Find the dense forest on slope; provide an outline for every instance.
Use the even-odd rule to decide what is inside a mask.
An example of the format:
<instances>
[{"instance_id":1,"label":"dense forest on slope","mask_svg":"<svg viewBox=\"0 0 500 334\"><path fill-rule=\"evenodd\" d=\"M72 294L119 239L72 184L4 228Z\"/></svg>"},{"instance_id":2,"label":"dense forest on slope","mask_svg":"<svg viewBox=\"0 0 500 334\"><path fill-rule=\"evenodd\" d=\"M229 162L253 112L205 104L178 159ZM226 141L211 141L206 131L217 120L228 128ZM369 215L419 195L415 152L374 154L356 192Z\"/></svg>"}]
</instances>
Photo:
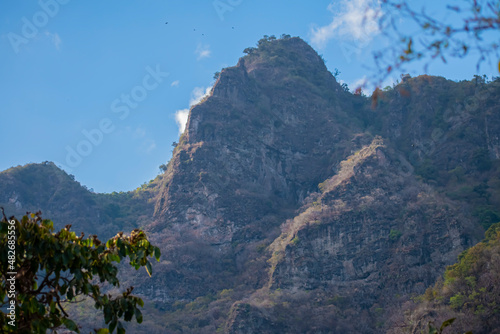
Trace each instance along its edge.
<instances>
[{"instance_id":1,"label":"dense forest on slope","mask_svg":"<svg viewBox=\"0 0 500 334\"><path fill-rule=\"evenodd\" d=\"M248 48L236 66L222 69L210 95L190 110L187 126L164 173L131 193L94 194L51 163L35 164L12 168L0 173L0 204L15 214L39 210L60 226L73 223L73 230L99 234L102 239L135 227L144 227L153 243L162 247L162 260L154 266L153 278L126 271L122 275L123 287L133 285L146 302L141 332L160 333L331 333L339 332L380 333L409 326L401 307L425 292L428 305L451 310L435 316L437 322L454 312L461 317L471 312L482 312L467 299L484 287L479 276L467 283L472 274L429 290L463 251L477 244L486 229L500 221L500 115L499 111L500 81L487 82L482 77L456 82L433 76L403 77L399 84L374 92L373 97L349 93L327 69L321 57L302 40L285 35L278 39L271 37L260 40L256 48ZM94 313L82 303L72 309L84 326L92 326ZM481 258L477 263L489 263L488 256L494 256L494 237L485 243L491 251L469 251ZM481 324L479 313L473 322L486 331L490 323ZM485 315L496 311L496 306L488 306Z\"/></svg>"},{"instance_id":2,"label":"dense forest on slope","mask_svg":"<svg viewBox=\"0 0 500 334\"><path fill-rule=\"evenodd\" d=\"M429 287L423 295L416 298L416 305L412 305L406 316L409 329L413 332L426 329L429 321L439 324L449 319L456 318L450 329L454 332L463 332L470 331L478 334L485 333L499 333L500 327L500 223L496 223L487 230L485 239L481 242L462 253L459 257L458 262L447 268L444 274L444 278L439 278L433 287Z\"/></svg>"}]
</instances>

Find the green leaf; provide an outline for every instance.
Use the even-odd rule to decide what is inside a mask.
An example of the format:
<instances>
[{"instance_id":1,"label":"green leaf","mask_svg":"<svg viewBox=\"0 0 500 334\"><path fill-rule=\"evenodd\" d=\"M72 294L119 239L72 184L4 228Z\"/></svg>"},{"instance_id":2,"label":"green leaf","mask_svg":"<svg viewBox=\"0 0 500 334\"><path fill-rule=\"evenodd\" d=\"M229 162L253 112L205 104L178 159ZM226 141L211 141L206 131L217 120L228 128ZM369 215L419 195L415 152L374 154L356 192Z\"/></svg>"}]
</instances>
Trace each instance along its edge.
<instances>
[{"instance_id":1,"label":"green leaf","mask_svg":"<svg viewBox=\"0 0 500 334\"><path fill-rule=\"evenodd\" d=\"M116 262L120 263L120 256L116 254L109 254L110 263L111 262Z\"/></svg>"},{"instance_id":2,"label":"green leaf","mask_svg":"<svg viewBox=\"0 0 500 334\"><path fill-rule=\"evenodd\" d=\"M74 292L72 287L71 286L68 290L66 295L68 300L72 300L74 297Z\"/></svg>"},{"instance_id":3,"label":"green leaf","mask_svg":"<svg viewBox=\"0 0 500 334\"><path fill-rule=\"evenodd\" d=\"M112 319L112 311L110 305L106 305L104 308L104 315L105 323L108 324Z\"/></svg>"},{"instance_id":4,"label":"green leaf","mask_svg":"<svg viewBox=\"0 0 500 334\"><path fill-rule=\"evenodd\" d=\"M128 301L127 298L121 298L119 301L121 309L125 311L126 310L128 305Z\"/></svg>"},{"instance_id":5,"label":"green leaf","mask_svg":"<svg viewBox=\"0 0 500 334\"><path fill-rule=\"evenodd\" d=\"M144 256L144 252L141 248L139 251L137 251L136 255L138 259L140 259L144 257L145 255Z\"/></svg>"},{"instance_id":6,"label":"green leaf","mask_svg":"<svg viewBox=\"0 0 500 334\"><path fill-rule=\"evenodd\" d=\"M143 320L143 316L141 311L137 308L135 310L135 314L137 323L141 324Z\"/></svg>"},{"instance_id":7,"label":"green leaf","mask_svg":"<svg viewBox=\"0 0 500 334\"><path fill-rule=\"evenodd\" d=\"M113 332L117 325L117 318L114 318L111 322L108 327L111 334Z\"/></svg>"},{"instance_id":8,"label":"green leaf","mask_svg":"<svg viewBox=\"0 0 500 334\"><path fill-rule=\"evenodd\" d=\"M69 258L67 254L65 253L63 253L62 256L62 258L64 266L67 266L69 262Z\"/></svg>"},{"instance_id":9,"label":"green leaf","mask_svg":"<svg viewBox=\"0 0 500 334\"><path fill-rule=\"evenodd\" d=\"M159 263L160 260L161 252L159 248L160 247L155 247L154 252L154 256Z\"/></svg>"},{"instance_id":10,"label":"green leaf","mask_svg":"<svg viewBox=\"0 0 500 334\"><path fill-rule=\"evenodd\" d=\"M29 302L27 306L28 307L28 311L31 313L36 313L38 308L37 305L37 303L35 299L31 299L30 301L29 299Z\"/></svg>"},{"instance_id":11,"label":"green leaf","mask_svg":"<svg viewBox=\"0 0 500 334\"><path fill-rule=\"evenodd\" d=\"M79 330L77 325L71 319L65 318L60 319L67 329L77 332L78 334L79 332Z\"/></svg>"},{"instance_id":12,"label":"green leaf","mask_svg":"<svg viewBox=\"0 0 500 334\"><path fill-rule=\"evenodd\" d=\"M106 328L102 328L96 331L98 332L95 334L108 334L110 333L108 329Z\"/></svg>"},{"instance_id":13,"label":"green leaf","mask_svg":"<svg viewBox=\"0 0 500 334\"><path fill-rule=\"evenodd\" d=\"M44 304L40 303L38 303L38 312L40 315L44 315L46 311Z\"/></svg>"},{"instance_id":14,"label":"green leaf","mask_svg":"<svg viewBox=\"0 0 500 334\"><path fill-rule=\"evenodd\" d=\"M118 251L121 257L126 257L128 252L127 253L127 248L122 246L122 247L119 248Z\"/></svg>"},{"instance_id":15,"label":"green leaf","mask_svg":"<svg viewBox=\"0 0 500 334\"><path fill-rule=\"evenodd\" d=\"M118 322L118 326L117 333L120 334L125 334L125 330L122 324L120 323L122 322Z\"/></svg>"},{"instance_id":16,"label":"green leaf","mask_svg":"<svg viewBox=\"0 0 500 334\"><path fill-rule=\"evenodd\" d=\"M149 276L151 277L152 273L152 267L150 262L148 261L146 265L146 269Z\"/></svg>"},{"instance_id":17,"label":"green leaf","mask_svg":"<svg viewBox=\"0 0 500 334\"><path fill-rule=\"evenodd\" d=\"M49 220L45 220L42 222L42 226L47 227L45 228L52 229L53 227L53 222Z\"/></svg>"}]
</instances>

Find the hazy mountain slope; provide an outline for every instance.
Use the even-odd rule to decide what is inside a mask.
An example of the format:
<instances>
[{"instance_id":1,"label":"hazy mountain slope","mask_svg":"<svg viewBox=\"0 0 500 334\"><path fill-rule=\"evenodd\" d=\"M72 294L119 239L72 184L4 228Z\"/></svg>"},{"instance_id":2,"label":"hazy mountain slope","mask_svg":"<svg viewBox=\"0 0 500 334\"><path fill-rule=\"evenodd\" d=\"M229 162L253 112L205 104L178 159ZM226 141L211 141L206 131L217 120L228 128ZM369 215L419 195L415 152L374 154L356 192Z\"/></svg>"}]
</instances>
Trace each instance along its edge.
<instances>
[{"instance_id":1,"label":"hazy mountain slope","mask_svg":"<svg viewBox=\"0 0 500 334\"><path fill-rule=\"evenodd\" d=\"M153 211L153 203L148 201L152 196L151 190L155 186L154 182L133 192L125 193L97 194L90 191L74 180L74 176L69 175L50 162L45 162L38 164L28 164L24 166L14 167L0 173L0 206L4 207L8 216L14 215L19 217L28 212L42 211L43 216L53 220L55 228L59 229L68 224L72 224L72 230L78 233L95 234L103 240L115 235L118 231L129 231L150 222Z\"/></svg>"},{"instance_id":2,"label":"hazy mountain slope","mask_svg":"<svg viewBox=\"0 0 500 334\"><path fill-rule=\"evenodd\" d=\"M39 164L30 164L23 166L14 167L0 173L0 185L1 189L0 202L5 207L7 215L23 215L28 211L35 212L42 209L44 216L52 218L59 229L68 224L73 224L73 229L80 230L95 231L96 226L91 226L89 222L98 220L98 207L91 193L77 182L70 176L58 168L51 161Z\"/></svg>"}]
</instances>

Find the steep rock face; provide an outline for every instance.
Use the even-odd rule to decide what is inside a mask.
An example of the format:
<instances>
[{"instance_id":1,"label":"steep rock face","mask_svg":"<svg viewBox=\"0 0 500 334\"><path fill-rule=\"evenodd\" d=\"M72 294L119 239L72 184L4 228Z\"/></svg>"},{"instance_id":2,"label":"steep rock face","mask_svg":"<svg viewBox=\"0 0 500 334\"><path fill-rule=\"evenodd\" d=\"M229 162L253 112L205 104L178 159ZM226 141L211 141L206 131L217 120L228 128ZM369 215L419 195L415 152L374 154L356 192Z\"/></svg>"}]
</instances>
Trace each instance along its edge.
<instances>
[{"instance_id":1,"label":"steep rock face","mask_svg":"<svg viewBox=\"0 0 500 334\"><path fill-rule=\"evenodd\" d=\"M329 173L332 166L345 156L347 138L358 129L345 121L349 118L334 100L340 98L334 93L339 87L315 52L300 39L294 38L277 44L276 57L283 48L294 50L290 58L296 59L301 50L295 50L298 45L306 50L301 56L311 69L308 73L311 77L317 72L327 90L320 94L309 87L319 88L303 77L296 77L294 67L300 67L300 63L290 68L284 60L283 65L268 71L269 62L263 62L260 55L251 55L241 59L236 67L223 70L209 98L191 110L186 132L176 153L173 165L176 175L166 184L164 193L157 208L157 228L161 229L176 221L185 222L189 209L182 207L182 213L166 201L177 202L177 197L183 197L175 188L176 183L186 187L194 185L194 192L207 187L205 197L201 207L213 207L212 203L220 204L228 202L236 206L226 210L225 217L242 220L241 226L248 223L237 210L247 210L241 206L241 200L260 203L271 200L293 205L302 199ZM281 80L279 86L272 80ZM218 219L212 213L210 220ZM246 201L244 207L253 206ZM224 209L224 204L216 207ZM232 215L230 211L235 211L236 215ZM202 209L188 208L196 211Z\"/></svg>"},{"instance_id":2,"label":"steep rock face","mask_svg":"<svg viewBox=\"0 0 500 334\"><path fill-rule=\"evenodd\" d=\"M273 276L273 287L311 289L332 285L338 288L345 287L352 291L352 285L360 284L364 289L384 291L384 287L390 289L393 293L408 294L423 288L435 280L435 267L442 267L452 263L464 248L473 245L464 235L469 235L473 227L469 217L464 216L454 203L447 201L427 186L416 181L410 174L398 169L401 161L397 155L390 155L381 147L377 147L369 154L365 148L359 155L368 154L353 167L351 174L343 168L339 174L349 174L345 179L337 180L342 177L337 175L325 182L326 189L319 199L321 203L311 207L309 212L294 218L306 224L293 234L296 241L286 247L283 260L277 263ZM369 292L375 301L380 297L373 291ZM369 289L372 282L376 285Z\"/></svg>"},{"instance_id":3,"label":"steep rock face","mask_svg":"<svg viewBox=\"0 0 500 334\"><path fill-rule=\"evenodd\" d=\"M470 216L461 210L457 204L436 193L432 188L416 180L410 164L402 156L383 144L381 138L376 138L371 145L365 147L343 162L338 173L321 184L322 193L313 195L309 203L298 216L284 224L282 235L276 239L270 247L271 257L269 261L271 266L269 292L280 290L282 295L278 300L288 302L287 298L303 291L315 292L314 303L320 304L336 298L359 310L359 314L342 316L334 311L330 316L343 319L330 327L328 332L338 330L363 333L383 332L390 322L375 324L383 317L387 320L405 298L396 297L421 293L440 275L437 269L453 263L460 252L478 240L470 237L478 234ZM265 321L276 322L280 318L266 307L261 307L261 313L270 314ZM285 311L298 315L303 310L291 307ZM304 318L311 330L319 323ZM234 319L247 321L241 312ZM363 310L372 310L364 317L360 315ZM289 333L301 333L296 326ZM373 309L381 308L377 318ZM233 321L233 326L241 326L241 322ZM362 324L356 322L354 318L362 318Z\"/></svg>"},{"instance_id":4,"label":"steep rock face","mask_svg":"<svg viewBox=\"0 0 500 334\"><path fill-rule=\"evenodd\" d=\"M223 70L209 97L202 103L192 107L186 129L170 163L156 206L155 222L149 227L166 246L164 254L172 261L171 270L185 277L210 275L207 270L213 272L214 265L222 272L239 270L234 262L236 254L245 252L246 245L263 241L278 234L278 227L284 219L288 218L310 192L315 191L318 183L332 173L332 169L360 143L350 140L362 128L357 125L356 115L348 113L349 100L342 99L345 94L313 49L297 37L271 42L240 60L237 66ZM192 291L191 297L211 289L202 283L190 288L179 288L173 282L171 292L181 298L180 291ZM171 259L168 254L178 254L187 242L196 243L199 253L185 258L175 256ZM210 267L204 269L199 257L211 254ZM245 254L237 261L246 262ZM268 63L268 58L275 59L276 63ZM213 289L222 288L219 283ZM198 263L191 268L190 263ZM181 285L186 286L183 278Z\"/></svg>"}]
</instances>

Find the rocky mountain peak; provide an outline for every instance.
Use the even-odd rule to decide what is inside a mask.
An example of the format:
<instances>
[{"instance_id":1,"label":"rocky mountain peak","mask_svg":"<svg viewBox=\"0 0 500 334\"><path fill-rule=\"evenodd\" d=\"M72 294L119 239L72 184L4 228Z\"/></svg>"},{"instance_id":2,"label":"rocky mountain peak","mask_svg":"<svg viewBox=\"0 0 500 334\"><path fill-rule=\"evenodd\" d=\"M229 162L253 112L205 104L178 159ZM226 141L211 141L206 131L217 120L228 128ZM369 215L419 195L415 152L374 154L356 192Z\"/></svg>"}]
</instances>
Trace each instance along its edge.
<instances>
[{"instance_id":1,"label":"rocky mountain peak","mask_svg":"<svg viewBox=\"0 0 500 334\"><path fill-rule=\"evenodd\" d=\"M248 50L248 55L240 60L238 66L244 66L249 75L263 82L269 81L273 79L282 79L286 76L303 75L308 79L312 79L316 75L323 75L327 70L323 60L314 49L299 37L275 39L263 38L258 43L258 48Z\"/></svg>"},{"instance_id":2,"label":"rocky mountain peak","mask_svg":"<svg viewBox=\"0 0 500 334\"><path fill-rule=\"evenodd\" d=\"M249 221L240 214L250 209L251 204L261 208L259 215L265 215L271 208L268 203L282 207L296 206L310 192L315 190L319 182L329 175L340 157L345 157L349 149L358 144L343 139L362 129L352 120L356 115L346 113L346 106L351 102L342 98L335 80L315 51L301 39L287 37L280 39L262 39L256 49L247 50L248 55L239 60L238 65L223 70L210 95L202 102L191 109L185 132L182 136L171 163L171 179L167 182L157 203L157 217L155 225L162 225L161 221L189 221L188 216L198 215L207 217L206 208L218 208L209 214L209 221L238 226L235 230L248 225ZM189 187L192 196L193 188L203 196L186 198L183 203L200 201L194 206L187 206L181 212L176 212L180 207L173 204L175 197L183 196L174 185L182 176L182 187ZM226 234L223 239L229 242L230 238ZM344 140L346 145L335 145Z\"/></svg>"},{"instance_id":3,"label":"rocky mountain peak","mask_svg":"<svg viewBox=\"0 0 500 334\"><path fill-rule=\"evenodd\" d=\"M300 100L314 98L310 95L326 100L337 98L334 93L342 91L332 74L328 71L321 57L308 44L298 37L287 37L279 39L265 38L260 40L257 48L246 49L247 55L241 58L236 66L223 69L210 94L204 101L191 109L185 137L191 143L210 140L215 132L223 131L223 129L212 130L212 126L205 126L199 127L200 123L205 123L210 111L217 112L213 116L228 129L232 126L231 122L246 117L250 118L256 122L264 116L279 105L284 112L291 114L299 108L293 107L283 110L284 103L298 106ZM284 123L294 115L282 115L275 113L273 122L279 125ZM313 112L314 109L300 108L301 114ZM321 119L321 114L315 117ZM287 99L280 102L280 98ZM254 126L252 130L259 129ZM290 96L282 96L288 93ZM263 133L259 134L265 137Z\"/></svg>"}]
</instances>

